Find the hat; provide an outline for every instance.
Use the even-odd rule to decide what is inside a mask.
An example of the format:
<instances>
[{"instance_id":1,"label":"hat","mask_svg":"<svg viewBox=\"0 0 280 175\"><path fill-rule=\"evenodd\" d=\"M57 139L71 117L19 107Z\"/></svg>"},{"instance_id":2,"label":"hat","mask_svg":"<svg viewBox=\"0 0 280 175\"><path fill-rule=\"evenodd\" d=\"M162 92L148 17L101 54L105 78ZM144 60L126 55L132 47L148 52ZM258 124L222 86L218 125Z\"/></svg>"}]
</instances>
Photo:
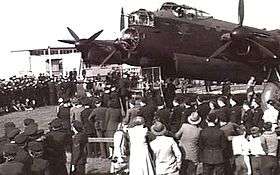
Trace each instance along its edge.
<instances>
[{"instance_id":1,"label":"hat","mask_svg":"<svg viewBox=\"0 0 280 175\"><path fill-rule=\"evenodd\" d=\"M72 122L73 127L79 132L83 130L83 126L81 122L76 120Z\"/></svg>"},{"instance_id":2,"label":"hat","mask_svg":"<svg viewBox=\"0 0 280 175\"><path fill-rule=\"evenodd\" d=\"M16 154L18 150L18 146L16 144L8 143L4 145L3 149L3 153L6 155L16 155Z\"/></svg>"},{"instance_id":3,"label":"hat","mask_svg":"<svg viewBox=\"0 0 280 175\"><path fill-rule=\"evenodd\" d=\"M272 123L270 122L265 122L263 126L264 130L267 131L271 131L272 127Z\"/></svg>"},{"instance_id":4,"label":"hat","mask_svg":"<svg viewBox=\"0 0 280 175\"><path fill-rule=\"evenodd\" d=\"M26 118L26 120L25 118L23 122L25 126L27 126L31 124L35 123L35 120L30 118Z\"/></svg>"},{"instance_id":5,"label":"hat","mask_svg":"<svg viewBox=\"0 0 280 175\"><path fill-rule=\"evenodd\" d=\"M28 145L28 149L35 152L39 152L43 151L43 147L42 143L33 141L31 142L29 142Z\"/></svg>"},{"instance_id":6,"label":"hat","mask_svg":"<svg viewBox=\"0 0 280 175\"><path fill-rule=\"evenodd\" d=\"M166 133L166 129L165 125L160 122L156 122L151 126L151 130L154 135L159 136L164 135Z\"/></svg>"},{"instance_id":7,"label":"hat","mask_svg":"<svg viewBox=\"0 0 280 175\"><path fill-rule=\"evenodd\" d=\"M250 129L251 134L258 134L260 130L258 127L255 126Z\"/></svg>"},{"instance_id":8,"label":"hat","mask_svg":"<svg viewBox=\"0 0 280 175\"><path fill-rule=\"evenodd\" d=\"M15 128L12 130L8 133L7 132L7 137L10 139L14 139L20 132L21 131L17 128Z\"/></svg>"},{"instance_id":9,"label":"hat","mask_svg":"<svg viewBox=\"0 0 280 175\"><path fill-rule=\"evenodd\" d=\"M35 123L30 125L26 127L25 126L24 133L28 136L35 135L36 134L38 129L38 125Z\"/></svg>"},{"instance_id":10,"label":"hat","mask_svg":"<svg viewBox=\"0 0 280 175\"><path fill-rule=\"evenodd\" d=\"M22 133L18 135L15 137L15 143L19 145L21 145L25 143L28 139L28 136L24 133Z\"/></svg>"},{"instance_id":11,"label":"hat","mask_svg":"<svg viewBox=\"0 0 280 175\"><path fill-rule=\"evenodd\" d=\"M216 113L209 113L207 117L207 121L213 123L217 123L218 119L216 115Z\"/></svg>"},{"instance_id":12,"label":"hat","mask_svg":"<svg viewBox=\"0 0 280 175\"><path fill-rule=\"evenodd\" d=\"M62 123L61 119L57 118L55 118L52 122L51 120L50 126L54 129L60 129L62 127Z\"/></svg>"},{"instance_id":13,"label":"hat","mask_svg":"<svg viewBox=\"0 0 280 175\"><path fill-rule=\"evenodd\" d=\"M198 114L197 112L192 112L190 116L188 118L188 122L193 125L197 125L201 122L201 118Z\"/></svg>"}]
</instances>

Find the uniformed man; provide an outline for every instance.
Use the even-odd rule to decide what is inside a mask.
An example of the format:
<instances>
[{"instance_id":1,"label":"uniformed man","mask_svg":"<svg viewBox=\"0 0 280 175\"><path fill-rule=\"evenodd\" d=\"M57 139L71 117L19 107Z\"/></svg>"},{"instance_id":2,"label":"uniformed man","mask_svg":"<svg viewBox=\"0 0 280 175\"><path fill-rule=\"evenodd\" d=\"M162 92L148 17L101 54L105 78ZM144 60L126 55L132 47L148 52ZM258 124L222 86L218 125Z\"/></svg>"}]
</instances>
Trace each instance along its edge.
<instances>
[{"instance_id":1,"label":"uniformed man","mask_svg":"<svg viewBox=\"0 0 280 175\"><path fill-rule=\"evenodd\" d=\"M73 175L85 175L85 168L86 160L87 156L84 150L88 141L87 135L84 132L82 123L79 121L75 120L72 125L73 127L74 134L73 139L73 148L71 160L71 171Z\"/></svg>"},{"instance_id":2,"label":"uniformed man","mask_svg":"<svg viewBox=\"0 0 280 175\"><path fill-rule=\"evenodd\" d=\"M51 131L45 135L46 139L45 141L46 147L46 152L47 160L49 161L50 165L51 174L62 175L67 175L66 162L66 157L65 146L69 144L67 133L63 130L62 125L61 119L56 118L50 123Z\"/></svg>"},{"instance_id":3,"label":"uniformed man","mask_svg":"<svg viewBox=\"0 0 280 175\"><path fill-rule=\"evenodd\" d=\"M3 175L28 175L25 169L24 168L24 164L20 162L16 161L15 162L15 157L17 153L17 149L18 149L17 145L8 143L8 144L5 145L3 150L4 156L4 157L6 160L6 162L2 164L0 164L0 174Z\"/></svg>"},{"instance_id":4,"label":"uniformed man","mask_svg":"<svg viewBox=\"0 0 280 175\"><path fill-rule=\"evenodd\" d=\"M38 142L29 142L28 144L29 154L30 154L32 158L32 162L30 170L30 174L33 175L51 175L50 172L49 162L47 160L43 159L43 147L42 143Z\"/></svg>"}]
</instances>

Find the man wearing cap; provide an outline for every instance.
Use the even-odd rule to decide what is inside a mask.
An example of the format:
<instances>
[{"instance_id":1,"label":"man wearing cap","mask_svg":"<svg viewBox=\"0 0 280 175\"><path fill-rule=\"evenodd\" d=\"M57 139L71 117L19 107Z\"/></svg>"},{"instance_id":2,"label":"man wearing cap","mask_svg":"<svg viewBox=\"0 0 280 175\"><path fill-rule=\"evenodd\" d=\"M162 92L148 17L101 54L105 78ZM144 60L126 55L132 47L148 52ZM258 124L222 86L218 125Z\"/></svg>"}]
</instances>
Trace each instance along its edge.
<instances>
[{"instance_id":1,"label":"man wearing cap","mask_svg":"<svg viewBox=\"0 0 280 175\"><path fill-rule=\"evenodd\" d=\"M85 168L86 160L87 156L84 150L88 141L87 135L85 134L83 130L83 126L81 122L77 120L72 123L74 133L75 133L73 137L73 147L71 159L71 171L73 174L74 175L85 175Z\"/></svg>"},{"instance_id":2,"label":"man wearing cap","mask_svg":"<svg viewBox=\"0 0 280 175\"><path fill-rule=\"evenodd\" d=\"M105 136L105 117L107 109L106 107L102 107L102 102L100 100L96 100L95 104L96 108L95 107L89 116L89 121L92 122L93 122L96 134L98 138L101 138ZM105 158L106 156L106 150L105 143L99 143L97 144L101 147L100 148L101 157Z\"/></svg>"},{"instance_id":3,"label":"man wearing cap","mask_svg":"<svg viewBox=\"0 0 280 175\"><path fill-rule=\"evenodd\" d=\"M155 122L155 123L151 128L152 133L156 136L155 140L153 140L150 144L152 150L154 155L155 160L156 174L161 175L166 174L179 175L179 171L181 167L181 156L182 156L179 148L177 144L173 138L165 136L166 128L163 124L159 122Z\"/></svg>"},{"instance_id":4,"label":"man wearing cap","mask_svg":"<svg viewBox=\"0 0 280 175\"><path fill-rule=\"evenodd\" d=\"M30 168L32 161L32 160L29 154L28 155L27 147L28 137L25 133L21 133L15 137L15 144L17 144L18 148L18 150L15 157L15 161L17 161L23 163L26 171L29 173L30 172Z\"/></svg>"},{"instance_id":5,"label":"man wearing cap","mask_svg":"<svg viewBox=\"0 0 280 175\"><path fill-rule=\"evenodd\" d=\"M17 145L8 143L8 144L5 145L3 151L4 157L6 160L6 162L2 164L0 164L0 174L3 175L28 175L24 167L24 164L20 162L16 161L15 162L15 158L17 151Z\"/></svg>"},{"instance_id":6,"label":"man wearing cap","mask_svg":"<svg viewBox=\"0 0 280 175\"><path fill-rule=\"evenodd\" d=\"M180 145L183 151L182 164L181 170L180 173L181 174L195 175L196 173L197 165L199 161L199 146L198 144L201 128L198 127L201 121L201 117L200 116L199 117L197 112L194 112L189 115L187 119L188 123L183 123L180 129L179 130L175 135L176 139L180 139Z\"/></svg>"},{"instance_id":7,"label":"man wearing cap","mask_svg":"<svg viewBox=\"0 0 280 175\"><path fill-rule=\"evenodd\" d=\"M29 153L32 158L32 162L30 170L32 175L34 174L39 175L51 175L50 172L49 162L47 160L43 159L43 147L42 143L38 142L29 142L28 145Z\"/></svg>"},{"instance_id":8,"label":"man wearing cap","mask_svg":"<svg viewBox=\"0 0 280 175\"><path fill-rule=\"evenodd\" d=\"M200 160L203 164L203 174L206 175L213 175L215 171L217 175L224 175L225 173L225 169L224 165L225 161L224 156L224 152L226 148L226 139L224 132L218 128L218 118L217 113L210 113L207 117L207 121L208 127L204 128L206 129L201 130L199 138L200 156Z\"/></svg>"},{"instance_id":9,"label":"man wearing cap","mask_svg":"<svg viewBox=\"0 0 280 175\"><path fill-rule=\"evenodd\" d=\"M66 158L65 147L71 143L71 141L69 141L68 136L63 129L62 123L61 119L57 118L50 123L51 130L45 135L46 139L45 138L47 160L49 161L50 165L51 174L62 175L67 175L67 171L65 163L66 163Z\"/></svg>"},{"instance_id":10,"label":"man wearing cap","mask_svg":"<svg viewBox=\"0 0 280 175\"><path fill-rule=\"evenodd\" d=\"M248 139L249 139L249 148L251 155L250 155L252 170L252 174L255 175L261 175L261 161L263 156L266 155L262 146L261 136L260 129L257 127L252 127L250 130L251 135L250 135Z\"/></svg>"},{"instance_id":11,"label":"man wearing cap","mask_svg":"<svg viewBox=\"0 0 280 175\"><path fill-rule=\"evenodd\" d=\"M261 171L263 175L276 175L277 173L278 165L277 150L279 145L277 135L275 131L272 131L272 123L268 122L266 123L264 123L264 131L260 138L261 139L262 147L266 154L265 156L262 156L261 165Z\"/></svg>"}]
</instances>

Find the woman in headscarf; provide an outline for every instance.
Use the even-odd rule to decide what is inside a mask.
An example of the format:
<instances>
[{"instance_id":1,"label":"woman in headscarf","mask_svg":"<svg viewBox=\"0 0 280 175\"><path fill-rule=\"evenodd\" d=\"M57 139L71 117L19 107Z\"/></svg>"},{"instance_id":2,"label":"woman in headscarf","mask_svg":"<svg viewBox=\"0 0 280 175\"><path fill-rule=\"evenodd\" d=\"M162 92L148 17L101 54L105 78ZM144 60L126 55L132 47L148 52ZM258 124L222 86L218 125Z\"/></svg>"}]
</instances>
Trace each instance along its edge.
<instances>
[{"instance_id":1,"label":"woman in headscarf","mask_svg":"<svg viewBox=\"0 0 280 175\"><path fill-rule=\"evenodd\" d=\"M144 118L140 116L136 116L131 124L128 129L128 133L130 141L130 152L129 165L129 169L130 175L154 175L155 173L155 169L153 163L152 157L149 151L149 143L147 137L148 132L148 128L144 127L145 121L144 123Z\"/></svg>"}]
</instances>

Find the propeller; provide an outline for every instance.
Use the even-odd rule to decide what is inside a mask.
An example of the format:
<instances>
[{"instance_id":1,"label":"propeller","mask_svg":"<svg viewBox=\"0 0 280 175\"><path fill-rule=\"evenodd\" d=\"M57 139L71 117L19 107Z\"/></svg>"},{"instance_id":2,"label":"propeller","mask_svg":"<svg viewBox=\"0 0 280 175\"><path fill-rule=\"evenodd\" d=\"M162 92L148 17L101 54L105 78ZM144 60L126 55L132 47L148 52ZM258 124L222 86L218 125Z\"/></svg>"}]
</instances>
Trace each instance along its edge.
<instances>
[{"instance_id":1,"label":"propeller","mask_svg":"<svg viewBox=\"0 0 280 175\"><path fill-rule=\"evenodd\" d=\"M67 29L73 38L75 40L59 40L57 41L69 44L75 44L76 48L79 50L81 50L82 47L89 46L92 44L94 44L95 39L104 31L102 30L101 30L97 32L87 39L80 39L78 36L71 28L67 27Z\"/></svg>"},{"instance_id":2,"label":"propeller","mask_svg":"<svg viewBox=\"0 0 280 175\"><path fill-rule=\"evenodd\" d=\"M255 40L253 39L260 38L268 38L270 35L268 33L260 32L255 32L251 31L248 27L244 27L243 25L244 17L244 0L239 0L238 11L238 22L239 20L238 28L237 26L234 30L227 34L225 34L221 37L223 38L223 36L228 36L226 37L227 42L216 50L207 60L217 57L226 50L230 47L233 42L238 42L247 41L251 44L255 46L260 49L260 51L266 55L271 58L276 58L278 57L274 54L267 48L259 43Z\"/></svg>"},{"instance_id":3,"label":"propeller","mask_svg":"<svg viewBox=\"0 0 280 175\"><path fill-rule=\"evenodd\" d=\"M244 0L239 0L238 12L239 22L239 26L243 26L244 16Z\"/></svg>"}]
</instances>

